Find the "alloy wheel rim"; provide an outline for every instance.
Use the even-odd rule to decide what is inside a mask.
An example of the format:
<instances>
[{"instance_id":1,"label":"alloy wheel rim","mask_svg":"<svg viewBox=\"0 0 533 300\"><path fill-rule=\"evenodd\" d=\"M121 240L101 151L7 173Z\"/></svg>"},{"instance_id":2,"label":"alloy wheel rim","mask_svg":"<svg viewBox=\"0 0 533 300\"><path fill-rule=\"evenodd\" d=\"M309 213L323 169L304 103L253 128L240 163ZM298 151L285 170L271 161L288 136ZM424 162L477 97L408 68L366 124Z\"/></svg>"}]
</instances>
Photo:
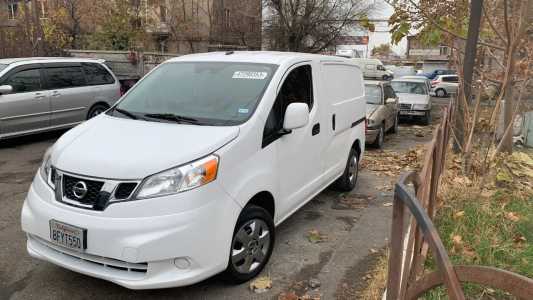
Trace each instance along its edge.
<instances>
[{"instance_id":1,"label":"alloy wheel rim","mask_svg":"<svg viewBox=\"0 0 533 300\"><path fill-rule=\"evenodd\" d=\"M358 170L357 165L357 158L354 154L353 156L350 160L349 169L348 174L349 172L349 180L352 184L356 181L355 180L357 177Z\"/></svg>"},{"instance_id":2,"label":"alloy wheel rim","mask_svg":"<svg viewBox=\"0 0 533 300\"><path fill-rule=\"evenodd\" d=\"M98 116L100 114L105 110L102 109L96 109L92 112L91 117L91 118L94 117Z\"/></svg>"},{"instance_id":3,"label":"alloy wheel rim","mask_svg":"<svg viewBox=\"0 0 533 300\"><path fill-rule=\"evenodd\" d=\"M234 268L239 272L245 274L250 273L257 269L264 262L270 247L270 233L266 222L260 219L252 219L241 226L238 230L232 243L231 256L231 262Z\"/></svg>"}]
</instances>

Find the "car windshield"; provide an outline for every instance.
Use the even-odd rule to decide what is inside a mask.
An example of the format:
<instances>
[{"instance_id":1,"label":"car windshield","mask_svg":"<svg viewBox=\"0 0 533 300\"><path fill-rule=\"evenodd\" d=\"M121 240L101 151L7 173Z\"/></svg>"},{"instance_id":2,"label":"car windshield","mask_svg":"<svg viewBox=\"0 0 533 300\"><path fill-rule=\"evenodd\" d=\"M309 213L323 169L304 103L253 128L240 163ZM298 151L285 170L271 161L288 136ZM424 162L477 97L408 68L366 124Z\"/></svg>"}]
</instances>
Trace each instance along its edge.
<instances>
[{"instance_id":1,"label":"car windshield","mask_svg":"<svg viewBox=\"0 0 533 300\"><path fill-rule=\"evenodd\" d=\"M4 64L0 64L0 72L6 68L7 68L8 65Z\"/></svg>"},{"instance_id":2,"label":"car windshield","mask_svg":"<svg viewBox=\"0 0 533 300\"><path fill-rule=\"evenodd\" d=\"M268 85L278 65L251 63L225 62L177 62L163 64L145 78L127 94L114 110L109 111L112 115L149 120L193 123L203 125L235 125L243 123L251 116Z\"/></svg>"},{"instance_id":3,"label":"car windshield","mask_svg":"<svg viewBox=\"0 0 533 300\"><path fill-rule=\"evenodd\" d=\"M419 82L399 81L395 81L391 83L392 87L396 93L422 94L424 95L428 94L427 87L425 83L423 82Z\"/></svg>"},{"instance_id":4,"label":"car windshield","mask_svg":"<svg viewBox=\"0 0 533 300\"><path fill-rule=\"evenodd\" d=\"M381 101L382 97L381 93L381 89L379 86L375 85L365 85L365 91L366 103L371 104L378 104L376 105L382 104Z\"/></svg>"}]
</instances>

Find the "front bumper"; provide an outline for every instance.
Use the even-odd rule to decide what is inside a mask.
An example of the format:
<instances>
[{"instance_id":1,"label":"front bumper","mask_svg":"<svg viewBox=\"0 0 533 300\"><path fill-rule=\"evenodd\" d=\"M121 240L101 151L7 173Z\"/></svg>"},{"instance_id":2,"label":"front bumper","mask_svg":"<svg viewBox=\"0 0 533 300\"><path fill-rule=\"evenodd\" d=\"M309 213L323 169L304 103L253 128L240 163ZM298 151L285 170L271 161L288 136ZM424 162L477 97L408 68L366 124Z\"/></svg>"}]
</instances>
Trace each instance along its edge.
<instances>
[{"instance_id":1,"label":"front bumper","mask_svg":"<svg viewBox=\"0 0 533 300\"><path fill-rule=\"evenodd\" d=\"M422 117L426 116L426 115L429 110L400 110L399 115L401 117Z\"/></svg>"},{"instance_id":2,"label":"front bumper","mask_svg":"<svg viewBox=\"0 0 533 300\"><path fill-rule=\"evenodd\" d=\"M131 289L144 289L172 287L193 284L209 277L225 269L228 263L230 247L234 226L241 208L214 182L194 190L170 196L112 204L103 213L68 206L55 201L52 191L37 174L33 182L23 207L21 218L22 228L28 235L27 249L31 256L48 261L74 271L113 282ZM87 249L83 252L76 252L53 244L50 239L49 222L52 219L87 229Z\"/></svg>"}]
</instances>

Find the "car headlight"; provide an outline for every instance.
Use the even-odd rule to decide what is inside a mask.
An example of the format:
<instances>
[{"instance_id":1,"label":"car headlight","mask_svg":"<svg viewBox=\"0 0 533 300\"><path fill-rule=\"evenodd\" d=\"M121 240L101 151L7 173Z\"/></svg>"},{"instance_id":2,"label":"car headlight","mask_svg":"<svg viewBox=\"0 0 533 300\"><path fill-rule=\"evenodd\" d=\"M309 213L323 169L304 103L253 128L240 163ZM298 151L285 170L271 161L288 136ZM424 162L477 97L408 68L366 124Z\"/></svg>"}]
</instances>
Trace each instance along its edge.
<instances>
[{"instance_id":1,"label":"car headlight","mask_svg":"<svg viewBox=\"0 0 533 300\"><path fill-rule=\"evenodd\" d=\"M418 110L425 110L429 109L429 104L414 104L414 105L413 109Z\"/></svg>"},{"instance_id":2,"label":"car headlight","mask_svg":"<svg viewBox=\"0 0 533 300\"><path fill-rule=\"evenodd\" d=\"M54 184L51 179L52 168L51 161L51 148L48 148L43 157L43 161L39 171L43 179L51 188L55 188Z\"/></svg>"},{"instance_id":3,"label":"car headlight","mask_svg":"<svg viewBox=\"0 0 533 300\"><path fill-rule=\"evenodd\" d=\"M136 195L136 198L141 199L169 195L193 189L206 184L216 179L218 168L219 158L215 155L211 155L206 157L185 165L177 167L155 174L144 179L139 190Z\"/></svg>"}]
</instances>

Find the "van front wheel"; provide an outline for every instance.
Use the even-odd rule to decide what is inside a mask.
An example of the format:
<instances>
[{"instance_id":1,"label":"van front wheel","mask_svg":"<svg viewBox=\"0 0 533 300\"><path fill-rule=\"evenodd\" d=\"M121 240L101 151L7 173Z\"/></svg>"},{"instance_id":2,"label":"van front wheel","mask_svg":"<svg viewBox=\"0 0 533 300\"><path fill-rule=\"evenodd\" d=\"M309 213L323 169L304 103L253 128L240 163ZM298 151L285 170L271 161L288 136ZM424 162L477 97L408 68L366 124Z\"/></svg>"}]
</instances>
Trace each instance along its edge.
<instances>
[{"instance_id":1,"label":"van front wheel","mask_svg":"<svg viewBox=\"0 0 533 300\"><path fill-rule=\"evenodd\" d=\"M341 191L348 192L354 189L356 185L358 177L358 170L359 156L355 149L352 148L350 151L347 163L344 172L340 178L335 182L335 186Z\"/></svg>"},{"instance_id":2,"label":"van front wheel","mask_svg":"<svg viewBox=\"0 0 533 300\"><path fill-rule=\"evenodd\" d=\"M245 282L253 278L259 274L269 260L273 249L275 236L273 218L266 210L258 206L253 205L249 205L244 208L239 217L235 228L231 244L229 262L226 270L224 276L226 280L237 284Z\"/></svg>"}]
</instances>

